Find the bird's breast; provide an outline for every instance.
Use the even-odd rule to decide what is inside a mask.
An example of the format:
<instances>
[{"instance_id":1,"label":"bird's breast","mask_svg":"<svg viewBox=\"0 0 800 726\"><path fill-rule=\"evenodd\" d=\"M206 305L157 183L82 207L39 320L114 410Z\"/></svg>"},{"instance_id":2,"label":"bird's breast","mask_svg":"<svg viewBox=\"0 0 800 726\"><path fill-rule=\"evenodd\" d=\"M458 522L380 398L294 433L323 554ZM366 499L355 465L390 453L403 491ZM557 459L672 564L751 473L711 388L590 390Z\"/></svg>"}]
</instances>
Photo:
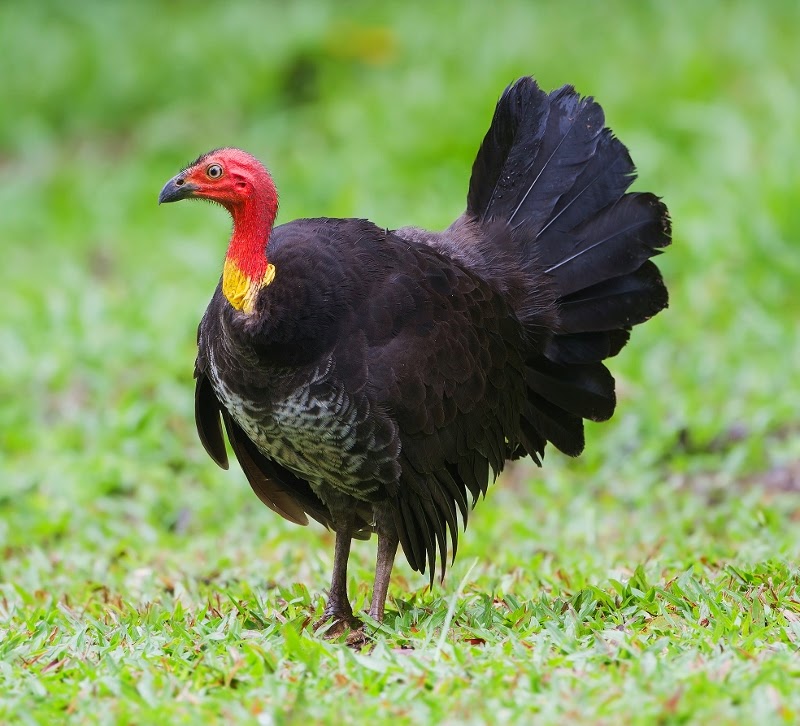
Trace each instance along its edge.
<instances>
[{"instance_id":1,"label":"bird's breast","mask_svg":"<svg viewBox=\"0 0 800 726\"><path fill-rule=\"evenodd\" d=\"M332 365L329 360L300 376L296 371L273 370L262 374L257 385L252 382L252 375L232 371L230 365L221 364L212 351L209 357L209 374L216 395L246 434L264 455L308 481L318 492L327 485L360 499L370 495L377 487L376 483L365 479L364 472L369 454L369 404L365 401L354 402L332 375Z\"/></svg>"}]
</instances>

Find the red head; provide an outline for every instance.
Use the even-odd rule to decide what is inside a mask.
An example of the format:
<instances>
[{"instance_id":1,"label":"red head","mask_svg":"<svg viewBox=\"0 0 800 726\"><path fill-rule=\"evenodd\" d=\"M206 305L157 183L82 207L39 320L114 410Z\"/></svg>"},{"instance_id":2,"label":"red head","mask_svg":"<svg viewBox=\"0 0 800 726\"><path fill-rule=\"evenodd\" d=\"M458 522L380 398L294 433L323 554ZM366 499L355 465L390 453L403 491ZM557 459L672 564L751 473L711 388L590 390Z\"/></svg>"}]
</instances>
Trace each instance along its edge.
<instances>
[{"instance_id":1,"label":"red head","mask_svg":"<svg viewBox=\"0 0 800 726\"><path fill-rule=\"evenodd\" d=\"M265 250L278 208L277 191L269 172L254 156L235 148L222 148L204 154L168 182L159 194L159 203L173 202L188 198L201 198L215 202L225 207L231 214L234 224L223 276L223 291L235 307L247 309L258 289L269 282L274 275L274 268L268 265Z\"/></svg>"},{"instance_id":2,"label":"red head","mask_svg":"<svg viewBox=\"0 0 800 726\"><path fill-rule=\"evenodd\" d=\"M278 201L276 188L270 174L259 160L244 151L234 148L222 148L203 154L166 184L159 195L159 203L172 202L187 198L203 198L219 203L229 211L235 220L246 212L267 214L271 224L277 212Z\"/></svg>"}]
</instances>

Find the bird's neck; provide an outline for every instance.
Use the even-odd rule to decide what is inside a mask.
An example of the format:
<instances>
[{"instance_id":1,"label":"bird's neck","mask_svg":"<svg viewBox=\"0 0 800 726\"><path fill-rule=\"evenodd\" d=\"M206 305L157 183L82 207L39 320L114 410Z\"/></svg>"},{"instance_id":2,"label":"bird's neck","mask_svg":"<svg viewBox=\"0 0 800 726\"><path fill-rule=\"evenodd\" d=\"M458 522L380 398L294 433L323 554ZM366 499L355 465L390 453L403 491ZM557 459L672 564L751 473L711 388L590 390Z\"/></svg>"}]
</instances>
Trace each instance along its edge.
<instances>
[{"instance_id":1,"label":"bird's neck","mask_svg":"<svg viewBox=\"0 0 800 726\"><path fill-rule=\"evenodd\" d=\"M254 199L229 208L233 221L233 230L224 264L222 280L222 292L233 307L248 314L254 311L257 297L262 288L271 283L275 276L275 267L267 260L267 247L277 208L277 202L273 194L272 199Z\"/></svg>"}]
</instances>

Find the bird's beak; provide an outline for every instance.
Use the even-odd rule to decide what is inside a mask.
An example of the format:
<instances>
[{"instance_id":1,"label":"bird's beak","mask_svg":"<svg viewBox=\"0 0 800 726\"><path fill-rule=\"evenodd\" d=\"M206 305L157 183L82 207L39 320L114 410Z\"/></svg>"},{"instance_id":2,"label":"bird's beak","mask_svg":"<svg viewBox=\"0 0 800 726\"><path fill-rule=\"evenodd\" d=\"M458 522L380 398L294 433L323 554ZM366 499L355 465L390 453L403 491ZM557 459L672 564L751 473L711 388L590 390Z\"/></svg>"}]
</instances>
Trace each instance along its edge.
<instances>
[{"instance_id":1,"label":"bird's beak","mask_svg":"<svg viewBox=\"0 0 800 726\"><path fill-rule=\"evenodd\" d=\"M186 182L183 174L178 174L166 183L159 194L158 203L164 203L175 202L193 196L198 189L197 185Z\"/></svg>"}]
</instances>

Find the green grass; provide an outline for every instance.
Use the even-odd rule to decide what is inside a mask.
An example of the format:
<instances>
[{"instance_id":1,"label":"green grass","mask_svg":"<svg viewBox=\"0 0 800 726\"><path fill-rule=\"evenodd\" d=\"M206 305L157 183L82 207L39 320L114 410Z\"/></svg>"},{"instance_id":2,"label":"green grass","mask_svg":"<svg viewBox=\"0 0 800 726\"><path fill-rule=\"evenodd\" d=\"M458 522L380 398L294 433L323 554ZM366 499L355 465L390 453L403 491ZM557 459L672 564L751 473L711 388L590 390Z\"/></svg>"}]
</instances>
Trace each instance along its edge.
<instances>
[{"instance_id":1,"label":"green grass","mask_svg":"<svg viewBox=\"0 0 800 726\"><path fill-rule=\"evenodd\" d=\"M800 27L797 2L606 3L590 6L514 1L493 6L432 0L423 5L241 2L228 7L197 2L0 3L0 248L0 722L7 723L498 723L796 723L800 718L800 326L800 154L796 40ZM662 194L674 217L675 245L659 260L671 290L671 309L641 328L613 365L621 400L613 422L588 426L586 454L574 461L549 451L542 471L519 465L478 505L448 580L432 589L399 560L392 582L387 620L371 651L359 653L316 636L307 626L322 610L334 545L329 532L292 527L260 505L239 471L221 472L205 457L192 428L194 329L219 274L229 223L219 209L202 205L155 206L158 190L183 163L215 145L241 145L269 162L282 193L281 220L314 215L363 215L389 227L412 223L442 228L462 210L471 160L504 84L528 72L548 88L569 82L603 102L609 124L630 148L641 174L637 187ZM355 545L350 572L351 595L360 609L369 597L375 543Z\"/></svg>"}]
</instances>

